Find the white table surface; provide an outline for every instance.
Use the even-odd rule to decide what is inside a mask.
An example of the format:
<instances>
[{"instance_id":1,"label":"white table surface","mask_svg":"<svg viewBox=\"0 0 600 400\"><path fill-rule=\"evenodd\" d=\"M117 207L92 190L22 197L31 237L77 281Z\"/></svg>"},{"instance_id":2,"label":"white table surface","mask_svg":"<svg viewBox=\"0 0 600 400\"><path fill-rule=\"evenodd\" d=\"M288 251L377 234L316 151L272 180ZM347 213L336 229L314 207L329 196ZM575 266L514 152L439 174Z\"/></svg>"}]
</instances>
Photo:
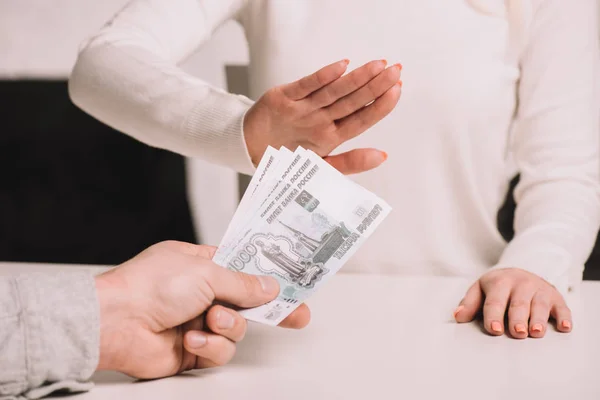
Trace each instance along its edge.
<instances>
[{"instance_id":1,"label":"white table surface","mask_svg":"<svg viewBox=\"0 0 600 400\"><path fill-rule=\"evenodd\" d=\"M453 278L426 278L339 274L309 302L313 312L312 324L300 332L252 324L233 361L225 367L187 373L173 378L140 382L117 373L97 373L93 378L97 385L91 392L73 397L79 400L106 399L223 399L289 400L328 399L504 399L600 399L600 283L584 282L580 289L570 294L568 301L574 313L574 331L566 336L550 329L545 338L520 340L485 335L479 323L457 325L451 318L451 312L469 284L468 280ZM18 271L49 270L57 266L0 263L0 274Z\"/></svg>"}]
</instances>

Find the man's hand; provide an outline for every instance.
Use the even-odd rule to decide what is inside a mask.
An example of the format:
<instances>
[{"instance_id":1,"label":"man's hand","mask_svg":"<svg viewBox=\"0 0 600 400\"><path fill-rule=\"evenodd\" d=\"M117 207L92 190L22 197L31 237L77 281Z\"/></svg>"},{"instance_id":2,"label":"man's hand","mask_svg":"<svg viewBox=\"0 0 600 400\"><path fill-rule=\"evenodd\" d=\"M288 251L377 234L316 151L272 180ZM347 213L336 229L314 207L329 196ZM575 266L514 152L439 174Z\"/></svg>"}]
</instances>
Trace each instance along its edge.
<instances>
[{"instance_id":1,"label":"man's hand","mask_svg":"<svg viewBox=\"0 0 600 400\"><path fill-rule=\"evenodd\" d=\"M508 323L510 336L522 339L528 336L538 338L544 337L550 315L556 320L557 328L560 332L570 332L572 328L572 322L571 313L560 293L550 284L539 276L521 269L508 268L491 271L482 276L469 290L453 314L457 322L468 322L473 320L480 309L483 309L484 326L486 331L493 335L502 335L505 330L504 323L506 310L508 310Z\"/></svg>"},{"instance_id":2,"label":"man's hand","mask_svg":"<svg viewBox=\"0 0 600 400\"><path fill-rule=\"evenodd\" d=\"M124 264L97 277L96 283L100 307L101 331L100 362L98 368L116 370L138 378L157 378L173 375L186 370L223 365L233 357L237 342L243 339L246 331L246 320L230 308L219 305L212 306L215 300L244 308L259 306L275 298L279 292L277 281L269 277L259 277L231 271L216 265L211 260L216 248L179 242L163 242L149 248ZM300 329L309 323L311 313L303 304L280 325Z\"/></svg>"},{"instance_id":3,"label":"man's hand","mask_svg":"<svg viewBox=\"0 0 600 400\"><path fill-rule=\"evenodd\" d=\"M400 65L396 64L386 69L386 62L382 60L370 62L342 77L349 63L345 60L327 66L320 70L295 82L270 89L249 110L244 121L244 131L247 147L253 163L257 165L268 145L278 148L282 145L294 151L299 146L312 150L342 172L348 174L362 172L376 167L387 159L386 153L373 149L359 149L333 156L325 157L342 143L359 135L382 119L394 109L401 95Z\"/></svg>"}]
</instances>

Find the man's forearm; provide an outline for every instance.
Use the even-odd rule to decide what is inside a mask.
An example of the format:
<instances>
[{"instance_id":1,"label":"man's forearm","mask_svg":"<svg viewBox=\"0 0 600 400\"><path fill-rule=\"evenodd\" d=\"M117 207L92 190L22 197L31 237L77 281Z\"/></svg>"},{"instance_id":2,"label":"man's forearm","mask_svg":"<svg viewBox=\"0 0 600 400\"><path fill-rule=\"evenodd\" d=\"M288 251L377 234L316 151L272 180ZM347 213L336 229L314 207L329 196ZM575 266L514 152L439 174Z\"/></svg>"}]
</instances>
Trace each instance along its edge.
<instances>
[{"instance_id":1,"label":"man's forearm","mask_svg":"<svg viewBox=\"0 0 600 400\"><path fill-rule=\"evenodd\" d=\"M98 364L99 340L99 315L95 284L92 274L84 272L36 274L0 277L0 399L39 398L57 390L78 391L88 390L92 385L88 381Z\"/></svg>"}]
</instances>

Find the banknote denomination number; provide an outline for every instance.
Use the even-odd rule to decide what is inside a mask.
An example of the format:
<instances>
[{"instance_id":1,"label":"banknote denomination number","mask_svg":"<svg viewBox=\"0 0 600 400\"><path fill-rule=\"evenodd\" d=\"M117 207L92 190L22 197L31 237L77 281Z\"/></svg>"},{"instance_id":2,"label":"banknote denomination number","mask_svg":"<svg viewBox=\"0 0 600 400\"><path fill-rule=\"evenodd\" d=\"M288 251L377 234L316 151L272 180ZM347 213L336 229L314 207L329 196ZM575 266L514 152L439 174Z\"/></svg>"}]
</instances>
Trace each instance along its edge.
<instances>
[{"instance_id":1,"label":"banknote denomination number","mask_svg":"<svg viewBox=\"0 0 600 400\"><path fill-rule=\"evenodd\" d=\"M238 252L236 257L228 263L229 268L240 271L244 269L245 265L252 260L252 257L256 255L258 251L255 245L249 242L243 249Z\"/></svg>"}]
</instances>

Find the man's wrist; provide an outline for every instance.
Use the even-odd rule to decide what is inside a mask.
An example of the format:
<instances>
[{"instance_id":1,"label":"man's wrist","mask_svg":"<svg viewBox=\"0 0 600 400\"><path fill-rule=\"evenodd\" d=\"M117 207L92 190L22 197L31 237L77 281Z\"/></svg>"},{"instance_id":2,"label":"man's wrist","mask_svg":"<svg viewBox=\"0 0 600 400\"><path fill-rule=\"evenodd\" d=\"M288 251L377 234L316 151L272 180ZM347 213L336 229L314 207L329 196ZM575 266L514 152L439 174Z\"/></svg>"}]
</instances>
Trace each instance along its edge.
<instances>
[{"instance_id":1,"label":"man's wrist","mask_svg":"<svg viewBox=\"0 0 600 400\"><path fill-rule=\"evenodd\" d=\"M106 370L123 371L123 361L127 356L126 352L128 339L126 337L127 330L123 325L125 321L126 305L123 299L123 292L120 287L113 278L111 272L96 276L95 281L100 313L100 341L99 362L96 370Z\"/></svg>"}]
</instances>

